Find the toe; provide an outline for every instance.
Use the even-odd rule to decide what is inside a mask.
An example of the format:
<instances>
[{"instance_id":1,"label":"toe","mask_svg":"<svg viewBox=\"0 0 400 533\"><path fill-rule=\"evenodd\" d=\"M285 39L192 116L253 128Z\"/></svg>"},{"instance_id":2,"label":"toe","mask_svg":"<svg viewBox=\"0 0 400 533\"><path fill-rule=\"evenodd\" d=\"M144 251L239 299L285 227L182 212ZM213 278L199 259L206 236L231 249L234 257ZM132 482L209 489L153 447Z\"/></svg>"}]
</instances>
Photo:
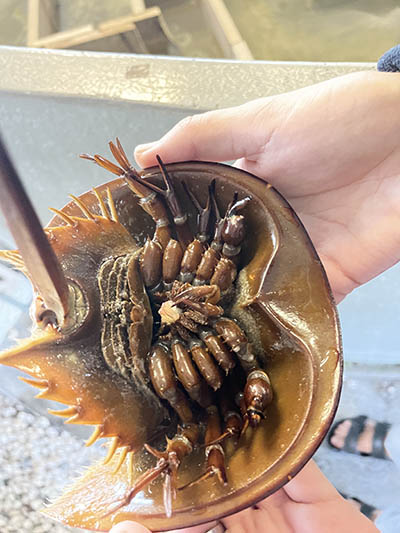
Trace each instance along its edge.
<instances>
[{"instance_id":1,"label":"toe","mask_svg":"<svg viewBox=\"0 0 400 533\"><path fill-rule=\"evenodd\" d=\"M344 444L344 438L335 434L330 438L330 444L335 447L339 449L341 449L342 448Z\"/></svg>"},{"instance_id":2,"label":"toe","mask_svg":"<svg viewBox=\"0 0 400 533\"><path fill-rule=\"evenodd\" d=\"M347 435L352 425L352 421L350 419L346 419L338 426L337 430L339 431L339 434L345 438Z\"/></svg>"},{"instance_id":3,"label":"toe","mask_svg":"<svg viewBox=\"0 0 400 533\"><path fill-rule=\"evenodd\" d=\"M330 439L330 444L338 449L342 449L345 443L345 440L351 427L351 420L347 419L337 425Z\"/></svg>"},{"instance_id":4,"label":"toe","mask_svg":"<svg viewBox=\"0 0 400 533\"><path fill-rule=\"evenodd\" d=\"M359 437L357 447L360 452L366 454L371 454L373 447L373 441L376 424L376 421L369 419L365 423L364 428Z\"/></svg>"}]
</instances>

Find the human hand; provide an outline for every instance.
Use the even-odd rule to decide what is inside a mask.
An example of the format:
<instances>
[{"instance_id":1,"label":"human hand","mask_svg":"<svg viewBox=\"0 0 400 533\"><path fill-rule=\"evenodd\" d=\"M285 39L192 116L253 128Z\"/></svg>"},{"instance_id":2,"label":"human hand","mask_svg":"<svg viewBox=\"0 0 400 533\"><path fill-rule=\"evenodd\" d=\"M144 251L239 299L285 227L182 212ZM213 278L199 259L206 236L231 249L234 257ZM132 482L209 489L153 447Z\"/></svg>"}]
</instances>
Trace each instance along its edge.
<instances>
[{"instance_id":1,"label":"human hand","mask_svg":"<svg viewBox=\"0 0 400 533\"><path fill-rule=\"evenodd\" d=\"M337 302L357 287L396 263L400 258L400 81L399 74L370 71L348 75L289 93L261 99L233 108L211 112L184 119L155 144L138 146L135 153L137 162L144 168L156 164L155 155L159 154L164 162L195 160L223 161L238 159L237 166L267 180L279 190L293 206L309 233L324 265Z\"/></svg>"},{"instance_id":2,"label":"human hand","mask_svg":"<svg viewBox=\"0 0 400 533\"><path fill-rule=\"evenodd\" d=\"M195 159L218 161L237 159L237 166L269 181L288 199L305 225L325 266L337 302L353 289L396 263L400 257L400 150L397 141L400 131L400 78L395 74L368 72L349 75L290 93L262 99L234 108L202 114L182 121L155 144L138 147L134 155L142 168L156 164L156 153L166 162ZM254 533L268 529L268 533L330 533L359 531L363 533L377 532L375 526L342 497L311 461L295 478L282 489L255 506L221 520L231 533ZM131 522L124 522L113 528L111 533L146 533L146 528ZM213 523L188 529L181 533L202 533L212 528Z\"/></svg>"},{"instance_id":3,"label":"human hand","mask_svg":"<svg viewBox=\"0 0 400 533\"><path fill-rule=\"evenodd\" d=\"M338 533L379 533L373 523L363 515L349 502L342 497L324 476L313 461L310 461L295 478L274 494L252 507L221 520L228 533L258 533L262 532L271 533ZM132 522L122 522L111 529L110 533L150 533L147 529L139 524ZM203 533L214 527L214 522L195 527L168 533Z\"/></svg>"}]
</instances>

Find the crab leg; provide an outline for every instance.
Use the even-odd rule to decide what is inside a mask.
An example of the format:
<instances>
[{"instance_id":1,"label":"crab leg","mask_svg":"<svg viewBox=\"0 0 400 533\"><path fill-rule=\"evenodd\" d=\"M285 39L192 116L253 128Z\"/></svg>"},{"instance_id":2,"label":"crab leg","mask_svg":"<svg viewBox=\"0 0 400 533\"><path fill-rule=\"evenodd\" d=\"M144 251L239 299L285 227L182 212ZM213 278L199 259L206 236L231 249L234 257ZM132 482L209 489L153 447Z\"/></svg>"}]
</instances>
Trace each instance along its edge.
<instances>
[{"instance_id":1,"label":"crab leg","mask_svg":"<svg viewBox=\"0 0 400 533\"><path fill-rule=\"evenodd\" d=\"M221 217L217 202L214 194L212 194L211 199L216 220L215 225L213 238L211 244L210 243L211 248L218 252L222 251L223 243L222 238L222 234L225 222L225 217Z\"/></svg>"},{"instance_id":2,"label":"crab leg","mask_svg":"<svg viewBox=\"0 0 400 533\"><path fill-rule=\"evenodd\" d=\"M224 386L218 394L218 399L220 411L224 421L224 431L208 444L220 444L228 438L233 438L237 439L241 434L243 423L242 417L236 409L232 401L232 394L233 392L232 387L228 387Z\"/></svg>"},{"instance_id":3,"label":"crab leg","mask_svg":"<svg viewBox=\"0 0 400 533\"><path fill-rule=\"evenodd\" d=\"M207 350L202 340L194 337L189 344L192 357L197 367L209 386L215 391L221 387L223 379L220 371L214 360Z\"/></svg>"},{"instance_id":4,"label":"crab leg","mask_svg":"<svg viewBox=\"0 0 400 533\"><path fill-rule=\"evenodd\" d=\"M227 374L234 368L235 364L235 360L231 353L222 341L211 329L203 328L200 333L200 337L204 342L208 350L213 356L214 358L225 372Z\"/></svg>"},{"instance_id":5,"label":"crab leg","mask_svg":"<svg viewBox=\"0 0 400 533\"><path fill-rule=\"evenodd\" d=\"M262 419L265 417L265 411L267 406L271 403L273 396L270 380L266 372L260 369L254 370L248 375L244 391L244 400L246 408L246 412L244 416L244 425L242 429L242 433L244 433L248 422L252 427L257 427Z\"/></svg>"},{"instance_id":6,"label":"crab leg","mask_svg":"<svg viewBox=\"0 0 400 533\"><path fill-rule=\"evenodd\" d=\"M117 137L116 145L110 141L109 145L110 149L116 160L120 166L97 154L93 156L86 154L81 154L82 158L93 162L125 180L128 186L136 196L140 197L140 203L142 207L152 218L156 224L155 234L153 240L159 243L164 250L171 237L171 233L170 224L166 208L159 195L165 196L165 192L152 184L144 181L130 163Z\"/></svg>"},{"instance_id":7,"label":"crab leg","mask_svg":"<svg viewBox=\"0 0 400 533\"><path fill-rule=\"evenodd\" d=\"M210 240L210 235L209 228L212 214L213 204L213 198L215 201L215 184L217 180L213 179L208 187L208 194L206 206L203 208L200 204L197 198L184 181L182 183L186 193L190 198L192 202L196 208L198 212L197 224L198 230L197 234L196 239L202 243L206 243Z\"/></svg>"},{"instance_id":8,"label":"crab leg","mask_svg":"<svg viewBox=\"0 0 400 533\"><path fill-rule=\"evenodd\" d=\"M185 251L181 262L180 269L180 275L179 277L180 281L190 283L193 279L195 275L197 269L201 261L204 251L204 246L197 238L188 245Z\"/></svg>"},{"instance_id":9,"label":"crab leg","mask_svg":"<svg viewBox=\"0 0 400 533\"><path fill-rule=\"evenodd\" d=\"M236 264L241 248L241 244L244 237L244 216L236 214L238 210L243 209L251 199L248 196L240 200L237 199L237 192L227 209L224 218L221 217L217 203L214 194L209 195L214 207L216 219L213 241L210 246L205 252L199 264L194 281L194 285L200 285L209 282L218 286L223 293L228 290L236 278L237 273Z\"/></svg>"},{"instance_id":10,"label":"crab leg","mask_svg":"<svg viewBox=\"0 0 400 533\"><path fill-rule=\"evenodd\" d=\"M221 338L237 356L246 374L258 368L258 363L245 334L238 324L234 320L224 317L222 317L215 321L214 327L216 331Z\"/></svg>"},{"instance_id":11,"label":"crab leg","mask_svg":"<svg viewBox=\"0 0 400 533\"><path fill-rule=\"evenodd\" d=\"M159 243L164 250L171 238L171 231L170 224L166 208L159 195L153 188L150 183L145 182L136 172L135 174L123 175L128 186L140 199L140 205L152 218L156 224L155 234L154 235L153 240Z\"/></svg>"},{"instance_id":12,"label":"crab leg","mask_svg":"<svg viewBox=\"0 0 400 533\"><path fill-rule=\"evenodd\" d=\"M46 236L31 203L26 194L13 165L8 155L1 139L0 140L0 182L1 186L0 205L19 250L32 283L44 301L47 309L53 311L55 315L53 323L59 326L63 324L65 318L68 314L69 289L60 265Z\"/></svg>"},{"instance_id":13,"label":"crab leg","mask_svg":"<svg viewBox=\"0 0 400 533\"><path fill-rule=\"evenodd\" d=\"M203 209L193 192L188 187L186 183L182 182L184 188L187 195L190 197L198 212L197 225L198 230L196 237L186 248L181 265L180 280L184 282L192 282L196 274L196 271L199 265L202 260L205 249L205 245L209 240L210 236L209 231L209 227L212 214L212 199L215 189L215 180L213 180L208 188L208 196L206 205Z\"/></svg>"},{"instance_id":14,"label":"crab leg","mask_svg":"<svg viewBox=\"0 0 400 533\"><path fill-rule=\"evenodd\" d=\"M224 422L224 431L209 442L209 445L214 444L220 444L228 439L234 439L235 445L240 436L243 428L243 419L237 408L233 400L234 396L244 397L242 392L238 393L240 386L231 374L228 378L223 387L218 392L218 407ZM243 399L244 414L246 411L246 407Z\"/></svg>"},{"instance_id":15,"label":"crab leg","mask_svg":"<svg viewBox=\"0 0 400 533\"><path fill-rule=\"evenodd\" d=\"M150 377L154 388L158 396L168 401L173 409L177 412L182 421L188 423L192 421L193 415L188 401L184 393L179 387L173 371L171 360L166 349L160 344L155 344L150 351L149 364Z\"/></svg>"},{"instance_id":16,"label":"crab leg","mask_svg":"<svg viewBox=\"0 0 400 533\"><path fill-rule=\"evenodd\" d=\"M205 437L205 453L207 461L207 467L205 472L199 477L193 481L182 487L179 490L190 487L211 477L216 476L219 482L223 485L227 485L227 479L225 467L225 454L221 445L214 442L221 434L220 417L216 406L213 405L207 408L207 427Z\"/></svg>"},{"instance_id":17,"label":"crab leg","mask_svg":"<svg viewBox=\"0 0 400 533\"><path fill-rule=\"evenodd\" d=\"M246 197L240 200L237 200L236 194L226 213L224 220L225 221L222 232L222 239L224 243L222 249L222 255L226 257L236 257L240 252L241 248L241 244L245 236L244 218L243 215L237 215L236 212L242 209L251 201L251 197Z\"/></svg>"},{"instance_id":18,"label":"crab leg","mask_svg":"<svg viewBox=\"0 0 400 533\"><path fill-rule=\"evenodd\" d=\"M164 475L163 494L165 512L168 519L172 514L172 501L176 496L176 479L177 471L182 460L185 456L191 453L199 437L199 429L197 425L193 424L186 424L183 426L179 427L177 433L171 440L167 439L167 446L165 451L159 451L146 444L145 447L147 451L158 459L156 466L150 469L137 479L135 483L119 504L104 515L104 517L114 514L120 509L128 505L135 496L149 484L161 475Z\"/></svg>"},{"instance_id":19,"label":"crab leg","mask_svg":"<svg viewBox=\"0 0 400 533\"><path fill-rule=\"evenodd\" d=\"M195 368L189 352L184 344L178 338L174 338L171 343L171 349L174 363L175 371L180 381L190 397L202 407L206 407L210 405L212 399L210 390Z\"/></svg>"},{"instance_id":20,"label":"crab leg","mask_svg":"<svg viewBox=\"0 0 400 533\"><path fill-rule=\"evenodd\" d=\"M187 221L187 214L183 212L181 207L170 177L164 164L159 156L157 155L157 159L166 188L162 189L140 177L136 171L133 173L125 173L123 177L131 181L131 185L133 186L132 180L136 183L136 187L143 185L164 199L167 204L173 218L175 228L179 241L184 248L193 240L193 237Z\"/></svg>"},{"instance_id":21,"label":"crab leg","mask_svg":"<svg viewBox=\"0 0 400 533\"><path fill-rule=\"evenodd\" d=\"M249 424L253 427L256 427L264 417L265 409L272 400L273 396L270 380L266 372L260 369L258 363L245 334L236 322L228 318L224 317L217 320L214 325L215 329L224 341L232 350L237 356L247 376L246 384L242 398L241 408L244 419L244 425L241 433L245 432Z\"/></svg>"},{"instance_id":22,"label":"crab leg","mask_svg":"<svg viewBox=\"0 0 400 533\"><path fill-rule=\"evenodd\" d=\"M168 244L164 251L162 261L162 276L165 288L169 290L172 286L173 281L177 278L180 268L183 253L181 245L177 240L171 239Z\"/></svg>"},{"instance_id":23,"label":"crab leg","mask_svg":"<svg viewBox=\"0 0 400 533\"><path fill-rule=\"evenodd\" d=\"M193 284L196 285L202 285L207 283L211 279L219 260L222 247L221 237L223 228L224 221L221 217L215 197L214 193L214 189L209 189L210 193L210 202L213 207L216 219L215 225L214 236L210 246L205 252L198 266Z\"/></svg>"},{"instance_id":24,"label":"crab leg","mask_svg":"<svg viewBox=\"0 0 400 533\"><path fill-rule=\"evenodd\" d=\"M207 283L211 278L218 263L219 259L219 253L214 248L210 247L205 250L196 272L195 277L193 281L193 285L203 285Z\"/></svg>"},{"instance_id":25,"label":"crab leg","mask_svg":"<svg viewBox=\"0 0 400 533\"><path fill-rule=\"evenodd\" d=\"M156 288L160 282L162 274L162 268L163 250L160 244L154 240L147 239L142 251L140 259L140 266L145 286L151 290Z\"/></svg>"},{"instance_id":26,"label":"crab leg","mask_svg":"<svg viewBox=\"0 0 400 533\"><path fill-rule=\"evenodd\" d=\"M192 286L188 286L184 291L179 294L175 301L178 303L183 300L193 298L197 302L204 298L206 303L216 304L220 298L220 292L219 288L215 285L208 285L199 287Z\"/></svg>"},{"instance_id":27,"label":"crab leg","mask_svg":"<svg viewBox=\"0 0 400 533\"><path fill-rule=\"evenodd\" d=\"M179 241L180 241L184 248L193 240L193 237L187 221L187 214L183 212L177 197L170 177L165 166L160 157L157 154L156 158L164 180L166 187L164 191L159 190L158 192L164 196L173 217L174 222Z\"/></svg>"},{"instance_id":28,"label":"crab leg","mask_svg":"<svg viewBox=\"0 0 400 533\"><path fill-rule=\"evenodd\" d=\"M221 257L215 267L215 269L210 281L210 283L218 286L223 293L229 289L232 285L236 278L237 272L236 265L232 260L225 257Z\"/></svg>"},{"instance_id":29,"label":"crab leg","mask_svg":"<svg viewBox=\"0 0 400 533\"><path fill-rule=\"evenodd\" d=\"M214 238L214 243L218 241L218 247L221 253L221 257L216 266L210 282L219 286L223 293L229 289L236 278L237 272L236 265L241 249L241 244L245 236L244 217L236 214L238 210L244 208L250 200L248 196L241 200L237 200L237 194L236 192L231 203L228 207L225 217L217 226L216 234Z\"/></svg>"}]
</instances>

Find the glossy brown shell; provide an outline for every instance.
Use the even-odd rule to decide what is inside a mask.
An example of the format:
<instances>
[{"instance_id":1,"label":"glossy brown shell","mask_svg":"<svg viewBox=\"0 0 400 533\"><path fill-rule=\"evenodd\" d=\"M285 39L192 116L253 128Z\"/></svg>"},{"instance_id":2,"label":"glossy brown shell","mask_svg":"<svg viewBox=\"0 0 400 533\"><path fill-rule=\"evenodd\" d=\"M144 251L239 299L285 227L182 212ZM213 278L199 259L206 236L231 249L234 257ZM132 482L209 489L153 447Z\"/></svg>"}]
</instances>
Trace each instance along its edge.
<instances>
[{"instance_id":1,"label":"glossy brown shell","mask_svg":"<svg viewBox=\"0 0 400 533\"><path fill-rule=\"evenodd\" d=\"M236 448L229 442L226 447L228 486L222 488L214 478L180 492L173 504L173 517L165 519L160 480L154 482L115 515L103 517L124 495L133 479L155 462L146 451L138 450L134 457L134 471L129 473L127 461L115 474L115 459L108 464L95 465L54 503L45 510L48 515L72 526L102 531L123 520L136 520L151 529L159 531L187 527L230 514L254 503L277 490L295 475L314 453L327 431L335 413L340 391L342 374L341 342L336 309L323 267L303 226L289 205L275 189L253 175L225 165L200 162L185 162L166 165L175 182L185 180L201 201L205 201L207 185L213 178L217 178L216 195L219 205L227 206L235 189L242 195L251 195L252 201L244 210L247 232L242 253L242 270L237 282L239 288L232 314L241 323L262 359L273 384L274 400L265 419L257 430L248 432ZM118 179L108 183L115 201L120 222L128 229L139 246L154 232L154 225L122 180ZM200 449L185 459L179 472L180 484L185 484L201 473L204 463L204 450ZM150 400L149 405L136 405L135 410L143 425L152 408ZM90 192L79 197L95 212L99 212L94 194ZM178 193L191 218L196 217L193 209L178 184ZM95 410L104 408L104 397L99 393L90 399ZM160 180L160 170L154 168L141 171L144 177ZM63 210L66 214L81 215L76 205L70 202ZM115 397L113 415L124 421L125 412L119 413ZM58 216L51 221L52 226L64 224ZM88 283L92 272L87 271ZM105 191L106 185L97 188Z\"/></svg>"}]
</instances>

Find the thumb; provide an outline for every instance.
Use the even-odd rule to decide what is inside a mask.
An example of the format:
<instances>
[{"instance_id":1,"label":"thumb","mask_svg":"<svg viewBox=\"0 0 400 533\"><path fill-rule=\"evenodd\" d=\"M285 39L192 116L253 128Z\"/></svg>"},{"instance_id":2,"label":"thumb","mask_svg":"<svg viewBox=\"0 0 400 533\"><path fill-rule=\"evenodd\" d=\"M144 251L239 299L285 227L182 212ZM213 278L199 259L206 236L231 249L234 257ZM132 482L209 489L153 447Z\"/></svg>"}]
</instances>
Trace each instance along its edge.
<instances>
[{"instance_id":1,"label":"thumb","mask_svg":"<svg viewBox=\"0 0 400 533\"><path fill-rule=\"evenodd\" d=\"M131 521L124 521L119 523L112 528L109 533L152 533L147 528L135 522ZM186 529L174 530L169 531L169 533L206 533L218 525L218 522L213 522L204 524Z\"/></svg>"},{"instance_id":2,"label":"thumb","mask_svg":"<svg viewBox=\"0 0 400 533\"><path fill-rule=\"evenodd\" d=\"M130 521L124 521L119 523L112 528L109 533L152 533L147 528L138 523Z\"/></svg>"},{"instance_id":3,"label":"thumb","mask_svg":"<svg viewBox=\"0 0 400 533\"><path fill-rule=\"evenodd\" d=\"M136 147L135 156L137 163L144 168L156 164L156 154L160 155L161 159L166 163L175 161L194 160L227 161L244 157L250 158L262 152L273 131L273 126L269 118L270 98L264 98L237 107L214 111L187 117L174 126L171 130L158 141Z\"/></svg>"}]
</instances>

